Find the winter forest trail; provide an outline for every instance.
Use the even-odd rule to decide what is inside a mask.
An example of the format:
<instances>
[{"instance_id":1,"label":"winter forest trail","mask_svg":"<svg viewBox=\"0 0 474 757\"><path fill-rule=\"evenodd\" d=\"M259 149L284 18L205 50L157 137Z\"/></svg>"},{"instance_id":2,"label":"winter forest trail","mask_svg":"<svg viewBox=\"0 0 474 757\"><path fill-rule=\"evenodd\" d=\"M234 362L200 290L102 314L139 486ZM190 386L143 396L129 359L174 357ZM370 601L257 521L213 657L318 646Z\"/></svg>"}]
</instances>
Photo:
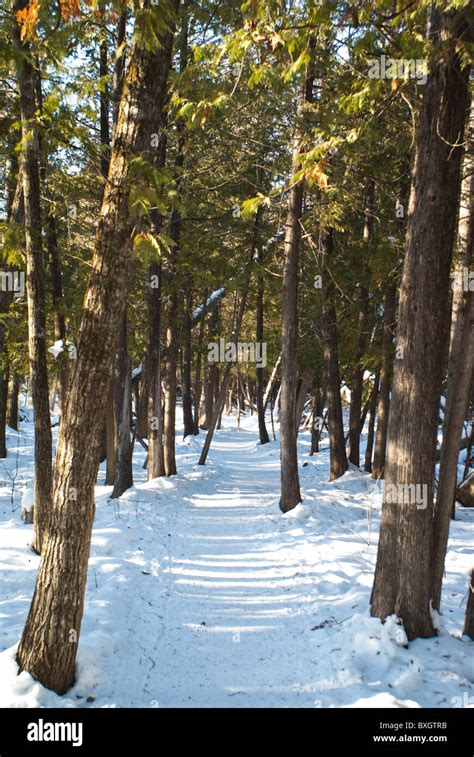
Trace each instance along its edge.
<instances>
[{"instance_id":1,"label":"winter forest trail","mask_svg":"<svg viewBox=\"0 0 474 757\"><path fill-rule=\"evenodd\" d=\"M463 687L467 696L473 694L474 666L465 642L459 638L464 603L465 577L470 564L469 529L472 513L464 510L455 522L447 566L444 627L438 638L414 641L406 650L398 637L399 627L368 616L377 538L381 493L370 493L370 476L354 470L335 482L328 482L328 450L309 458L310 434L299 434L300 474L305 502L283 517L279 509L279 441L259 446L255 417L248 417L237 431L234 418L224 418L224 428L216 433L206 467L197 464L204 435L178 443L178 476L147 481L141 448L134 451L134 486L119 499L110 500L111 488L103 486L104 470L99 473L84 617L79 648L76 685L62 698L43 688L26 673L16 676L15 650L33 590L38 558L29 551L32 529L20 523L18 511L12 512L9 485L1 493L0 568L5 576L0 595L0 658L1 700L15 706L98 707L213 707L448 706ZM30 481L32 447L29 428L24 429L20 448L18 482Z\"/></svg>"},{"instance_id":2,"label":"winter forest trail","mask_svg":"<svg viewBox=\"0 0 474 757\"><path fill-rule=\"evenodd\" d=\"M264 704L267 696L273 704L276 690L293 686L295 675L274 665L288 644L289 623L300 614L301 586L295 592L296 561L283 560L278 542L279 530L275 507L275 494L279 480L278 457L274 446L266 454L256 453L254 435L242 431L237 440L224 432L216 438L212 457L219 460L218 468L203 491L193 496L186 495L169 512L166 529L169 534L162 566L162 574L156 589L161 596L162 623L153 643L153 652L147 651L149 667L146 688L158 705L205 706L233 705L234 697L241 705ZM141 656L135 674L130 677L139 683L143 677ZM153 528L162 531L160 522Z\"/></svg>"}]
</instances>

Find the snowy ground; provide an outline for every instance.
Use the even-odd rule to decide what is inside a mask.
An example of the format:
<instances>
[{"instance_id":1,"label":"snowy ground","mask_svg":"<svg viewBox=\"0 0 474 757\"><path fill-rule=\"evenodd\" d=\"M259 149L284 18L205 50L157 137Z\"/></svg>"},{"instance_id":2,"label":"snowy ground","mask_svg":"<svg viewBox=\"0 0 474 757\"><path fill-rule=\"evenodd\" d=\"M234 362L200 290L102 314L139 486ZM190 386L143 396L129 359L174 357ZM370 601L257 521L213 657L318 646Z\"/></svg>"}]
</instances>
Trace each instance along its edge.
<instances>
[{"instance_id":1,"label":"snowy ground","mask_svg":"<svg viewBox=\"0 0 474 757\"><path fill-rule=\"evenodd\" d=\"M472 564L472 532L474 512L460 508L452 526L444 595L442 629L437 639L417 640L404 649L400 626L370 618L368 606L376 553L381 494L371 492L369 475L352 471L336 482L328 483L328 451L309 458L309 433L300 436L300 466L304 503L286 517L278 511L279 453L277 441L260 448L254 417L245 419L239 432L234 418L228 418L215 436L206 468L196 465L204 435L178 444L178 476L147 483L142 468L144 453L138 446L135 453L135 486L119 500L108 500L112 489L99 484L83 626L79 646L77 683L65 697L58 697L23 673L18 677L14 656L31 598L39 559L28 548L33 529L20 521L22 491L32 484L32 423L23 423L21 433L9 432L9 458L0 464L0 706L130 707L328 707L333 706L446 707L474 705L474 642L461 638L468 572Z\"/></svg>"}]
</instances>

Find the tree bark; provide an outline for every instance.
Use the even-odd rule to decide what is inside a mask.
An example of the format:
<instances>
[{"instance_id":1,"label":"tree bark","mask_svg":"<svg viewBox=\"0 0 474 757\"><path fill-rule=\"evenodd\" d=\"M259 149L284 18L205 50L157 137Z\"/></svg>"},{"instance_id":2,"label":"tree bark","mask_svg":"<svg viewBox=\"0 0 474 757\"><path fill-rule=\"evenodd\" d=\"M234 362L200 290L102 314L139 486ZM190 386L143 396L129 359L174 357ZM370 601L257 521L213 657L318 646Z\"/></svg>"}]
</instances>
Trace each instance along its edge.
<instances>
[{"instance_id":1,"label":"tree bark","mask_svg":"<svg viewBox=\"0 0 474 757\"><path fill-rule=\"evenodd\" d=\"M129 214L130 166L134 156L149 154L150 134L163 124L174 34L171 30L159 33L159 46L151 50L137 37L132 51L124 85L108 177L99 219L92 267L79 334L75 367L70 383L66 414L60 427L54 477L54 506L40 564L32 603L17 655L20 670L25 670L47 687L60 694L64 694L75 681L75 662L83 611L88 562L95 506L94 489L97 474L102 422L101 408L104 396L109 389L120 324L124 315L133 259L131 236L135 221ZM163 0L157 8L146 5L138 11L138 24L165 16L171 27L179 2Z\"/></svg>"},{"instance_id":2,"label":"tree bark","mask_svg":"<svg viewBox=\"0 0 474 757\"><path fill-rule=\"evenodd\" d=\"M341 396L340 389L341 385L339 368L337 322L336 310L334 298L335 290L329 267L329 259L333 253L333 230L331 228L321 234L320 246L324 261L324 282L322 292L323 307L322 318L324 349L324 368L326 380L326 392L328 411L328 421L330 456L330 480L334 480L342 476L348 467L345 445Z\"/></svg>"},{"instance_id":3,"label":"tree bark","mask_svg":"<svg viewBox=\"0 0 474 757\"><path fill-rule=\"evenodd\" d=\"M365 453L365 462L364 469L367 473L372 471L372 456L374 444L374 438L375 420L379 387L379 373L374 378L374 382L370 397L369 410L369 419L366 450Z\"/></svg>"},{"instance_id":4,"label":"tree bark","mask_svg":"<svg viewBox=\"0 0 474 757\"><path fill-rule=\"evenodd\" d=\"M18 373L14 372L13 374L9 400L7 425L11 428L17 431L19 430L18 409L18 405L20 382L20 377Z\"/></svg>"},{"instance_id":5,"label":"tree bark","mask_svg":"<svg viewBox=\"0 0 474 757\"><path fill-rule=\"evenodd\" d=\"M474 569L471 570L468 588L468 598L466 608L463 634L474 640Z\"/></svg>"},{"instance_id":6,"label":"tree bark","mask_svg":"<svg viewBox=\"0 0 474 757\"><path fill-rule=\"evenodd\" d=\"M44 537L47 531L51 507L52 465L52 440L50 419L46 343L45 293L40 194L40 152L38 128L36 121L35 75L29 42L25 38L21 41L19 27L15 20L13 24L13 40L16 51L16 71L20 94L20 105L23 145L21 156L21 171L23 186L28 313L29 353L32 398L34 411L35 454L34 515L35 532L33 545L36 552L41 552ZM14 9L16 13L27 7L27 0L15 0Z\"/></svg>"},{"instance_id":7,"label":"tree bark","mask_svg":"<svg viewBox=\"0 0 474 757\"><path fill-rule=\"evenodd\" d=\"M316 382L316 387L313 391L313 398L312 402L313 406L311 429L311 440L310 457L319 451L319 446L323 425L323 414L326 401L326 391L323 392Z\"/></svg>"},{"instance_id":8,"label":"tree bark","mask_svg":"<svg viewBox=\"0 0 474 757\"><path fill-rule=\"evenodd\" d=\"M60 407L62 416L64 412L64 408L67 396L68 374L68 361L70 357L65 345L66 335L66 326L64 314L64 307L61 269L59 260L56 223L56 219L54 213L51 209L48 215L47 238L51 283L51 291L54 315L54 337L56 341L62 340L63 344L63 351L57 356L58 366L58 390Z\"/></svg>"},{"instance_id":9,"label":"tree bark","mask_svg":"<svg viewBox=\"0 0 474 757\"><path fill-rule=\"evenodd\" d=\"M16 156L8 159L5 181L7 193L6 214L9 222L21 224L24 220L23 189L23 183ZM0 376L0 386L4 392L8 390L8 357L6 339L6 318L0 317L0 358L3 369ZM2 316L8 314L13 298L13 294L10 290L0 291L0 312ZM5 419L0 424L0 457L4 459L7 455L6 430ZM16 420L13 416L11 421L15 422L15 429L18 430L18 389L17 387L16 400ZM11 270L11 266L7 265L3 259L4 270Z\"/></svg>"},{"instance_id":10,"label":"tree bark","mask_svg":"<svg viewBox=\"0 0 474 757\"><path fill-rule=\"evenodd\" d=\"M192 405L192 392L191 381L192 359L192 327L191 323L192 303L192 292L188 281L185 306L185 313L183 329L183 369L182 392L183 424L183 437L189 436L194 434L194 425Z\"/></svg>"},{"instance_id":11,"label":"tree bark","mask_svg":"<svg viewBox=\"0 0 474 757\"><path fill-rule=\"evenodd\" d=\"M133 471L132 467L133 445L131 434L131 405L132 393L131 370L131 361L128 354L127 341L127 319L125 311L120 330L120 340L117 352L114 382L114 391L116 426L116 455L114 487L111 498L118 498L129 488L133 485Z\"/></svg>"},{"instance_id":12,"label":"tree bark","mask_svg":"<svg viewBox=\"0 0 474 757\"><path fill-rule=\"evenodd\" d=\"M392 374L393 351L392 346L396 299L396 286L392 283L388 288L385 295L382 343L382 361L380 379L380 392L377 411L377 425L372 472L372 478L377 479L383 478L384 474L386 452L387 436L390 401L390 393Z\"/></svg>"},{"instance_id":13,"label":"tree bark","mask_svg":"<svg viewBox=\"0 0 474 757\"><path fill-rule=\"evenodd\" d=\"M474 364L474 292L462 290L461 286L454 286L452 306L450 350L448 361L445 413L437 495L434 519L433 564L433 606L438 610L440 606L442 583L449 532L450 519L454 504L457 479L457 468L463 428L469 397ZM468 269L471 262L474 239L474 98L471 102L471 113L468 125L467 147L463 164L464 179L462 180L458 226L459 254L457 273L462 277L464 269Z\"/></svg>"},{"instance_id":14,"label":"tree bark","mask_svg":"<svg viewBox=\"0 0 474 757\"><path fill-rule=\"evenodd\" d=\"M147 462L148 480L165 475L163 444L163 423L161 377L161 348L160 344L161 328L161 264L153 260L149 267L149 275L150 283L158 281L158 287L150 286L148 305L148 352L146 365L147 369L148 408L148 458Z\"/></svg>"},{"instance_id":15,"label":"tree bark","mask_svg":"<svg viewBox=\"0 0 474 757\"><path fill-rule=\"evenodd\" d=\"M200 420L200 428L208 431L211 425L214 412L215 395L214 391L215 385L215 373L217 369L217 365L208 361L206 356L204 373L203 402L203 416ZM219 318L217 309L215 309L209 319L207 334L209 342L217 338L218 330L218 322Z\"/></svg>"},{"instance_id":16,"label":"tree bark","mask_svg":"<svg viewBox=\"0 0 474 757\"><path fill-rule=\"evenodd\" d=\"M182 222L180 208L176 205L172 207L170 227L170 235L173 242L169 267L169 285L170 289L166 306L167 319L166 342L167 347L165 365L165 396L164 419L164 463L166 476L176 475L176 409L177 387L178 343L179 336L178 323L178 285L176 279L178 268ZM175 187L178 197L181 193L185 151L184 122L179 117L176 126L178 134L177 145L177 152L175 160ZM179 42L179 74L183 73L187 66L188 28L186 5L183 5L182 24Z\"/></svg>"},{"instance_id":17,"label":"tree bark","mask_svg":"<svg viewBox=\"0 0 474 757\"><path fill-rule=\"evenodd\" d=\"M7 422L8 389L9 381L9 374L8 367L0 374L0 429L3 431L0 434L0 458L7 458L6 433L5 433Z\"/></svg>"},{"instance_id":18,"label":"tree bark","mask_svg":"<svg viewBox=\"0 0 474 757\"><path fill-rule=\"evenodd\" d=\"M295 428L296 436L298 436L301 420L307 396L311 383L309 376L303 374L299 382L295 405Z\"/></svg>"},{"instance_id":19,"label":"tree bark","mask_svg":"<svg viewBox=\"0 0 474 757\"><path fill-rule=\"evenodd\" d=\"M360 460L360 438L361 430L360 421L362 402L364 368L362 362L367 340L366 336L369 302L369 296L367 288L363 282L367 280L369 267L368 259L370 255L373 233L373 218L375 185L374 180L370 179L367 187L363 237L367 246L366 257L361 266L360 304L358 320L358 333L355 354L355 366L352 379L349 421L349 461L359 468Z\"/></svg>"},{"instance_id":20,"label":"tree bark","mask_svg":"<svg viewBox=\"0 0 474 757\"><path fill-rule=\"evenodd\" d=\"M294 509L302 500L299 481L297 451L297 434L295 428L297 369L297 331L298 266L304 191L304 180L293 181L289 192L288 205L285 228L284 248L281 331L282 335L282 357L280 411L280 439L281 485L280 508L284 513ZM293 157L292 174L297 174L301 167L301 157L307 146L309 104L313 101L314 59L315 42L313 37L310 41L310 59L306 72L298 109Z\"/></svg>"},{"instance_id":21,"label":"tree bark","mask_svg":"<svg viewBox=\"0 0 474 757\"><path fill-rule=\"evenodd\" d=\"M390 411L384 497L376 569L371 602L373 615L382 618L395 614L402 619L408 639L433 636L435 632L430 613L432 594L433 500L437 426L447 319L449 278L459 184L463 128L467 103L468 75L456 50L460 35L466 35L466 24L459 13L432 11L434 43L439 47L438 56L429 75L420 111L411 192L397 331L397 348L403 348L403 358L395 360L394 376ZM412 489L417 486L423 497L422 503L416 501Z\"/></svg>"},{"instance_id":22,"label":"tree bark","mask_svg":"<svg viewBox=\"0 0 474 757\"><path fill-rule=\"evenodd\" d=\"M108 54L107 29L105 15L105 0L100 0L99 6L101 11L100 26L99 65L99 73L101 84L99 93L100 107L100 133L101 155L100 167L102 176L107 179L110 157L110 138L109 115L109 90L106 78L109 72L108 67Z\"/></svg>"},{"instance_id":23,"label":"tree bark","mask_svg":"<svg viewBox=\"0 0 474 757\"><path fill-rule=\"evenodd\" d=\"M261 446L270 442L265 420L264 393L264 379L265 367L256 365L256 400L258 420L259 435L259 439ZM259 267L257 282L256 324L256 344L263 343L264 329L264 277L261 269ZM259 266L263 266L264 251L262 244L257 244L256 248L257 252L257 261ZM260 216L257 213L256 220L256 225Z\"/></svg>"},{"instance_id":24,"label":"tree bark","mask_svg":"<svg viewBox=\"0 0 474 757\"><path fill-rule=\"evenodd\" d=\"M194 398L193 417L194 435L199 435L199 430L200 407L201 399L201 392L202 384L201 377L202 355L202 347L204 331L204 318L200 322L196 363L195 380L195 391Z\"/></svg>"}]
</instances>

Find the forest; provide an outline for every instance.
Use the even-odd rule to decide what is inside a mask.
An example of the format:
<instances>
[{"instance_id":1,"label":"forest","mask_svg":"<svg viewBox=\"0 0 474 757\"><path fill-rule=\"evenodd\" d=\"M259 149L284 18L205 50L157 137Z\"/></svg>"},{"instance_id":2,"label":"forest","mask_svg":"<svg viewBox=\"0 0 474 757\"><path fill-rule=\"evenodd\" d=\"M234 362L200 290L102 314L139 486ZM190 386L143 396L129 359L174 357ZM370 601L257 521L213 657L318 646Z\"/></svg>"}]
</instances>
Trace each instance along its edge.
<instances>
[{"instance_id":1,"label":"forest","mask_svg":"<svg viewBox=\"0 0 474 757\"><path fill-rule=\"evenodd\" d=\"M22 0L1 0L0 13L0 604L1 708L197 707L421 707L474 707L474 267L474 110L473 91L474 7L463 0Z\"/></svg>"}]
</instances>

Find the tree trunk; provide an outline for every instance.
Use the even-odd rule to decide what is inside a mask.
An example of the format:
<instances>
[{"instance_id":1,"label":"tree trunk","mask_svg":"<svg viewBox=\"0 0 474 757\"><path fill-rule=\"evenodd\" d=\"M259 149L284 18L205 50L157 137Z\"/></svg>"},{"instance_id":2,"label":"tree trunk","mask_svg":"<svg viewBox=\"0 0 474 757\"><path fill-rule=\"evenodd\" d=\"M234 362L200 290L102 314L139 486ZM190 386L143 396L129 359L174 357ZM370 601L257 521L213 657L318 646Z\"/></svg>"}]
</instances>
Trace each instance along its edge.
<instances>
[{"instance_id":1,"label":"tree trunk","mask_svg":"<svg viewBox=\"0 0 474 757\"><path fill-rule=\"evenodd\" d=\"M189 284L186 296L184 325L183 330L183 371L182 394L183 424L183 437L193 435L194 431L194 425L192 405L191 371L192 367L192 328L191 324L192 302L192 294Z\"/></svg>"},{"instance_id":2,"label":"tree trunk","mask_svg":"<svg viewBox=\"0 0 474 757\"><path fill-rule=\"evenodd\" d=\"M105 8L105 0L100 0L99 6L101 11L100 22L99 66L99 75L101 80L101 84L99 93L100 107L100 133L101 155L100 167L102 176L107 179L110 157L110 138L109 115L109 92L106 78L109 73L108 66L108 48L106 19Z\"/></svg>"},{"instance_id":3,"label":"tree trunk","mask_svg":"<svg viewBox=\"0 0 474 757\"><path fill-rule=\"evenodd\" d=\"M360 305L358 323L358 334L355 352L355 366L352 380L349 422L349 461L359 468L360 460L360 438L361 430L360 421L362 402L364 368L362 362L367 340L366 334L369 303L369 297L367 288L362 282L367 279L369 267L368 259L370 255L373 233L373 218L375 185L374 180L370 178L367 189L363 237L367 246L366 259L362 262L361 270Z\"/></svg>"},{"instance_id":4,"label":"tree trunk","mask_svg":"<svg viewBox=\"0 0 474 757\"><path fill-rule=\"evenodd\" d=\"M396 295L396 288L393 283L386 291L384 307L384 319L382 341L382 361L380 379L380 392L377 413L377 425L372 473L372 478L376 479L383 478L384 474L386 451L389 412L393 354L392 344L395 315Z\"/></svg>"},{"instance_id":5,"label":"tree trunk","mask_svg":"<svg viewBox=\"0 0 474 757\"><path fill-rule=\"evenodd\" d=\"M25 246L27 277L28 322L31 389L34 410L35 452L34 517L35 530L34 547L37 552L41 552L44 537L47 530L51 507L52 465L52 440L50 419L46 343L45 291L42 240L39 167L40 163L40 149L36 119L35 74L28 41L20 38L20 28L14 20L13 39L16 50L16 71L20 94L20 104L23 144L21 156L25 227ZM27 0L15 0L14 7L16 14L27 6Z\"/></svg>"},{"instance_id":6,"label":"tree trunk","mask_svg":"<svg viewBox=\"0 0 474 757\"><path fill-rule=\"evenodd\" d=\"M471 570L468 588L468 598L466 608L465 619L463 631L463 635L466 635L474 641L474 569Z\"/></svg>"},{"instance_id":7,"label":"tree trunk","mask_svg":"<svg viewBox=\"0 0 474 757\"><path fill-rule=\"evenodd\" d=\"M21 171L18 167L16 156L8 159L5 181L7 193L6 209L6 215L10 223L22 224L24 220L23 185ZM2 376L3 381L7 378L8 358L6 339L6 318L0 317L0 361L4 368ZM0 316L8 314L13 298L13 292L4 289L0 294ZM3 452L2 456L7 457L6 434L6 428L3 423L0 427L0 448ZM13 408L13 416L10 412L10 420L16 424L12 427L18 430L18 383L16 393L16 404ZM7 271L11 269L3 258L3 268ZM19 380L16 373L14 374L13 391L15 386L15 379Z\"/></svg>"},{"instance_id":8,"label":"tree trunk","mask_svg":"<svg viewBox=\"0 0 474 757\"><path fill-rule=\"evenodd\" d=\"M40 564L32 603L17 655L20 670L25 670L47 687L60 694L65 693L75 681L75 662L84 603L84 596L95 506L94 497L103 415L101 411L104 396L109 390L120 325L124 315L133 261L131 235L136 220L129 215L130 163L134 156L148 153L150 146L150 133L164 122L164 109L168 91L167 83L174 34L170 31L162 31L157 49L152 50L136 37L126 75L108 177L101 208L92 267L79 334L75 368L71 378L65 417L60 427L54 477L54 504ZM158 8L146 6L138 11L138 25L165 13L171 24L179 2L163 0Z\"/></svg>"},{"instance_id":9,"label":"tree trunk","mask_svg":"<svg viewBox=\"0 0 474 757\"><path fill-rule=\"evenodd\" d=\"M148 375L147 356L146 354L142 356L141 372L136 391L137 395L136 406L137 417L136 421L137 437L142 439L147 437L148 433Z\"/></svg>"},{"instance_id":10,"label":"tree trunk","mask_svg":"<svg viewBox=\"0 0 474 757\"><path fill-rule=\"evenodd\" d=\"M463 480L465 480L469 474L469 471L472 466L473 459L472 455L474 446L474 419L471 418L471 427L468 439L466 445L466 453L464 469L463 474Z\"/></svg>"},{"instance_id":11,"label":"tree trunk","mask_svg":"<svg viewBox=\"0 0 474 757\"><path fill-rule=\"evenodd\" d=\"M403 349L403 358L395 360L380 536L372 598L372 614L383 619L395 613L402 619L408 638L429 637L435 634L430 613L432 593L433 500L437 426L447 319L449 278L459 184L464 119L467 102L468 70L462 71L462 63L456 50L460 35L466 35L466 25L452 14L433 9L433 39L443 50L433 64L426 86L420 112L416 143L397 331L397 348ZM416 486L422 497L413 495Z\"/></svg>"},{"instance_id":12,"label":"tree trunk","mask_svg":"<svg viewBox=\"0 0 474 757\"><path fill-rule=\"evenodd\" d=\"M292 510L302 501L299 481L297 451L297 434L295 428L296 405L297 363L297 328L298 266L304 191L304 180L293 181L289 194L285 228L283 274L282 307L282 370L280 406L280 438L281 484L280 509L284 512ZM302 92L298 108L292 170L294 176L301 168L302 154L308 146L308 104L313 100L314 60L315 40L310 39L310 60L307 68Z\"/></svg>"},{"instance_id":13,"label":"tree trunk","mask_svg":"<svg viewBox=\"0 0 474 757\"><path fill-rule=\"evenodd\" d=\"M437 495L434 520L433 563L433 606L438 610L440 606L442 583L449 532L450 518L454 503L457 478L457 467L464 420L469 399L474 363L474 291L463 292L461 286L454 286L451 321L451 333L444 422ZM463 270L470 267L474 237L474 98L471 103L471 114L468 125L468 137L463 169L464 178L462 182L458 225L459 257L457 268L458 275L462 277Z\"/></svg>"},{"instance_id":14,"label":"tree trunk","mask_svg":"<svg viewBox=\"0 0 474 757\"><path fill-rule=\"evenodd\" d=\"M303 413L304 408L307 397L308 391L311 385L311 380L307 375L303 375L299 383L298 388L295 405L295 431L297 436L298 436L300 424Z\"/></svg>"},{"instance_id":15,"label":"tree trunk","mask_svg":"<svg viewBox=\"0 0 474 757\"><path fill-rule=\"evenodd\" d=\"M322 392L320 388L315 388L313 396L313 406L311 430L311 440L310 457L319 451L319 446L323 425L323 414L326 401L326 391Z\"/></svg>"},{"instance_id":16,"label":"tree trunk","mask_svg":"<svg viewBox=\"0 0 474 757\"><path fill-rule=\"evenodd\" d=\"M201 397L201 384L202 348L204 329L204 318L200 322L196 363L195 382L195 391L194 398L193 417L194 435L199 435L199 420Z\"/></svg>"},{"instance_id":17,"label":"tree trunk","mask_svg":"<svg viewBox=\"0 0 474 757\"><path fill-rule=\"evenodd\" d=\"M13 375L8 408L8 418L7 425L11 428L17 431L19 430L18 419L18 405L20 382L20 377L18 373L14 372Z\"/></svg>"},{"instance_id":18,"label":"tree trunk","mask_svg":"<svg viewBox=\"0 0 474 757\"><path fill-rule=\"evenodd\" d=\"M166 341L164 408L164 432L163 443L165 476L171 476L176 474L175 439L177 380L178 342L177 307L177 291L169 293L166 306L167 318ZM176 249L170 271L170 280L174 278L176 262ZM175 231L173 237L176 245L178 244L179 232ZM172 282L171 286L175 286Z\"/></svg>"},{"instance_id":19,"label":"tree trunk","mask_svg":"<svg viewBox=\"0 0 474 757\"><path fill-rule=\"evenodd\" d=\"M370 397L369 410L369 419L367 441L365 456L365 462L364 469L367 473L372 471L372 457L374 442L375 416L376 415L377 401L379 386L379 375L377 374L374 378L374 382Z\"/></svg>"},{"instance_id":20,"label":"tree trunk","mask_svg":"<svg viewBox=\"0 0 474 757\"><path fill-rule=\"evenodd\" d=\"M149 274L150 284L157 283L157 286L150 286L148 305L148 347L147 364L148 412L148 462L148 480L165 475L163 444L163 424L161 378L161 349L160 345L161 317L161 265L154 260L149 267Z\"/></svg>"},{"instance_id":21,"label":"tree trunk","mask_svg":"<svg viewBox=\"0 0 474 757\"><path fill-rule=\"evenodd\" d=\"M131 370L131 361L128 355L127 342L127 318L125 312L120 330L120 339L116 359L116 374L114 380L115 393L114 391L116 426L116 457L114 486L112 498L118 498L129 488L133 485L133 471L132 466L133 444L131 436L131 405L132 393Z\"/></svg>"},{"instance_id":22,"label":"tree trunk","mask_svg":"<svg viewBox=\"0 0 474 757\"><path fill-rule=\"evenodd\" d=\"M261 445L269 443L269 436L266 428L265 419L264 394L264 379L265 367L256 365L256 400L258 420L259 436L259 440ZM264 278L260 268L258 272L257 289L256 318L256 342L262 344L264 332ZM263 266L264 251L262 244L257 244L256 248L257 252L257 261L260 266ZM256 223L260 217L259 213L256 215Z\"/></svg>"},{"instance_id":23,"label":"tree trunk","mask_svg":"<svg viewBox=\"0 0 474 757\"><path fill-rule=\"evenodd\" d=\"M123 87L126 64L127 22L129 10L125 6L118 17L115 33L114 48L114 65L112 89L113 111L113 130L115 131L118 118L119 109L119 105Z\"/></svg>"},{"instance_id":24,"label":"tree trunk","mask_svg":"<svg viewBox=\"0 0 474 757\"><path fill-rule=\"evenodd\" d=\"M333 252L333 232L331 228L322 234L320 243L324 261L324 283L322 291L323 307L322 319L324 347L324 367L326 379L326 392L328 411L328 420L330 455L330 480L334 480L342 476L348 468L345 446L342 407L340 388L341 385L339 367L337 325L336 309L334 300L335 290L329 267L329 259Z\"/></svg>"},{"instance_id":25,"label":"tree trunk","mask_svg":"<svg viewBox=\"0 0 474 757\"><path fill-rule=\"evenodd\" d=\"M0 374L0 431L1 429L0 438L0 458L7 458L6 434L7 414L8 396L9 374L8 367Z\"/></svg>"},{"instance_id":26,"label":"tree trunk","mask_svg":"<svg viewBox=\"0 0 474 757\"><path fill-rule=\"evenodd\" d=\"M205 368L203 408L204 412L200 422L200 428L203 430L209 430L212 420L214 405L214 381L213 374L214 364L208 363L207 361Z\"/></svg>"},{"instance_id":27,"label":"tree trunk","mask_svg":"<svg viewBox=\"0 0 474 757\"><path fill-rule=\"evenodd\" d=\"M51 210L48 216L47 238L51 283L51 291L54 315L54 337L56 341L62 340L63 344L63 351L57 356L58 370L58 389L61 417L64 412L64 408L67 396L68 372L68 361L70 357L65 344L66 336L66 327L64 313L64 307L62 285L62 277L59 259L56 225L56 219L54 214Z\"/></svg>"},{"instance_id":28,"label":"tree trunk","mask_svg":"<svg viewBox=\"0 0 474 757\"><path fill-rule=\"evenodd\" d=\"M182 221L180 208L176 205L172 207L170 226L170 236L173 242L169 266L169 293L166 308L167 317L165 375L164 439L164 463L166 476L176 475L176 409L177 387L178 347L179 332L178 327L178 288L177 277ZM175 189L179 198L182 190L182 179L184 164L185 139L184 134L184 121L178 117L176 128L178 133L177 146L177 152L175 160ZM182 24L179 43L179 74L183 73L187 66L188 29L186 3L182 13Z\"/></svg>"},{"instance_id":29,"label":"tree trunk","mask_svg":"<svg viewBox=\"0 0 474 757\"><path fill-rule=\"evenodd\" d=\"M114 394L111 390L105 402L105 434L106 470L105 485L114 485L116 473L116 424L115 401Z\"/></svg>"}]
</instances>

